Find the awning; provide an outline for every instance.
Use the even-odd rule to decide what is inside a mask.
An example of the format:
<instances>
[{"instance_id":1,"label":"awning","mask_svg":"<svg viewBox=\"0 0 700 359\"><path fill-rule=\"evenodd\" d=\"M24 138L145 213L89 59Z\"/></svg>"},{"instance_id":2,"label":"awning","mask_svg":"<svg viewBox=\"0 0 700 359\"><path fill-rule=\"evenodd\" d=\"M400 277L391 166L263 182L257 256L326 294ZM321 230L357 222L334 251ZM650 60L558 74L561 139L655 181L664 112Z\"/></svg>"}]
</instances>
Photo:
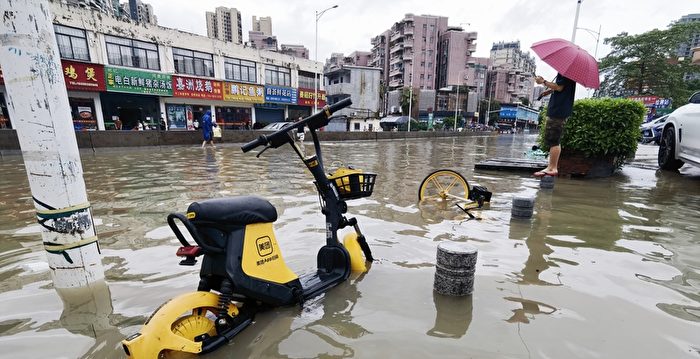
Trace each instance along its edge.
<instances>
[{"instance_id":1,"label":"awning","mask_svg":"<svg viewBox=\"0 0 700 359\"><path fill-rule=\"evenodd\" d=\"M396 125L400 124L404 124L408 123L409 117L410 116L389 116L382 118L380 121L380 125L383 124L391 125L396 124Z\"/></svg>"}]
</instances>

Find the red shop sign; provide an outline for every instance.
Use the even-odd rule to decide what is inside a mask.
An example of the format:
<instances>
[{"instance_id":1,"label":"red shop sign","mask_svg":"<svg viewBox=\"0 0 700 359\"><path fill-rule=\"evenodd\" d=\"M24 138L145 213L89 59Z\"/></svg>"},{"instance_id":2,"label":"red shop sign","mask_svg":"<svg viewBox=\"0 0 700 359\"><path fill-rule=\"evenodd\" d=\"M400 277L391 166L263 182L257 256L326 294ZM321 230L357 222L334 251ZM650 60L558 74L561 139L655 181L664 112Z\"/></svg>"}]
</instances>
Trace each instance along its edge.
<instances>
[{"instance_id":1,"label":"red shop sign","mask_svg":"<svg viewBox=\"0 0 700 359\"><path fill-rule=\"evenodd\" d=\"M209 79L205 79L186 77L174 75L172 77L172 82L173 96L178 97L219 100L223 100L222 82Z\"/></svg>"},{"instance_id":2,"label":"red shop sign","mask_svg":"<svg viewBox=\"0 0 700 359\"><path fill-rule=\"evenodd\" d=\"M314 107L314 96L315 94L314 89L298 88L298 92L297 103L299 105L305 106L309 106ZM326 95L325 91L318 90L318 108L322 107L326 105Z\"/></svg>"},{"instance_id":3,"label":"red shop sign","mask_svg":"<svg viewBox=\"0 0 700 359\"><path fill-rule=\"evenodd\" d=\"M104 69L103 65L62 60L62 69L67 90L90 91L106 91Z\"/></svg>"}]
</instances>

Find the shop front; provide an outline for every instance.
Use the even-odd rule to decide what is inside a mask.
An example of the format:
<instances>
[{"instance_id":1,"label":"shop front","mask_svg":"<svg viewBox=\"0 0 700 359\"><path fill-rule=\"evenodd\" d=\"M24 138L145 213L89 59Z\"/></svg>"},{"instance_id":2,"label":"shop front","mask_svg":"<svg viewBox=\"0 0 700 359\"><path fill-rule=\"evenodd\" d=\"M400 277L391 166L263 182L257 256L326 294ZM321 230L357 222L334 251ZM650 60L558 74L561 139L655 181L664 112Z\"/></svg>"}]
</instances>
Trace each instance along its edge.
<instances>
[{"instance_id":1,"label":"shop front","mask_svg":"<svg viewBox=\"0 0 700 359\"><path fill-rule=\"evenodd\" d=\"M292 120L287 111L287 105L296 105L297 99L297 89L288 87L265 85L265 104L257 104L255 108L255 121L254 128L260 128L270 123L277 122L290 121Z\"/></svg>"},{"instance_id":2,"label":"shop front","mask_svg":"<svg viewBox=\"0 0 700 359\"><path fill-rule=\"evenodd\" d=\"M289 117L295 119L309 116L313 113L315 93L314 89L298 88L298 94L297 105L289 105ZM320 111L326 104L326 95L325 91L318 90L318 98L317 109Z\"/></svg>"},{"instance_id":3,"label":"shop front","mask_svg":"<svg viewBox=\"0 0 700 359\"><path fill-rule=\"evenodd\" d=\"M105 129L104 118L103 118L100 94L106 90L104 69L103 65L62 60L62 70L66 86L73 124L75 131Z\"/></svg>"},{"instance_id":4,"label":"shop front","mask_svg":"<svg viewBox=\"0 0 700 359\"><path fill-rule=\"evenodd\" d=\"M202 118L207 111L212 111L213 119L218 121L213 108L215 104L223 102L223 93L221 81L209 79L188 77L173 75L172 79L173 97L166 99L165 103L166 117L169 130L195 130L198 128Z\"/></svg>"},{"instance_id":5,"label":"shop front","mask_svg":"<svg viewBox=\"0 0 700 359\"><path fill-rule=\"evenodd\" d=\"M8 110L6 103L6 92L4 84L4 78L2 74L2 70L0 68L0 129L12 129L12 126Z\"/></svg>"},{"instance_id":6,"label":"shop front","mask_svg":"<svg viewBox=\"0 0 700 359\"><path fill-rule=\"evenodd\" d=\"M264 87L260 85L229 82L223 82L223 97L225 102L230 102L230 105L222 106L216 106L216 113L217 123L225 129L249 129L252 127L254 111L253 104L263 104L265 100L264 93Z\"/></svg>"},{"instance_id":7,"label":"shop front","mask_svg":"<svg viewBox=\"0 0 700 359\"><path fill-rule=\"evenodd\" d=\"M159 96L172 96L173 92L171 75L160 73L113 67L105 67L106 93L102 93L100 97L106 129L133 130L138 128L140 122L145 129L158 129L160 125L160 107Z\"/></svg>"}]
</instances>

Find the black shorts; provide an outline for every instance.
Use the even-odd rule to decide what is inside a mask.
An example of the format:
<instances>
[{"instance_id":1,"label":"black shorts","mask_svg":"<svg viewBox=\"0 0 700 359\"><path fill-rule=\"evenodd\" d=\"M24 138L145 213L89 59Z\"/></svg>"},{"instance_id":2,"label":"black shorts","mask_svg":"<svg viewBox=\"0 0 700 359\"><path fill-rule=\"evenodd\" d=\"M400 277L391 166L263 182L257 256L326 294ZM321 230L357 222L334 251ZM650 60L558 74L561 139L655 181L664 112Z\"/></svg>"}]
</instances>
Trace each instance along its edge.
<instances>
[{"instance_id":1,"label":"black shorts","mask_svg":"<svg viewBox=\"0 0 700 359\"><path fill-rule=\"evenodd\" d=\"M544 142L546 147L559 146L564 130L564 124L567 119L548 118L546 123L545 134Z\"/></svg>"}]
</instances>

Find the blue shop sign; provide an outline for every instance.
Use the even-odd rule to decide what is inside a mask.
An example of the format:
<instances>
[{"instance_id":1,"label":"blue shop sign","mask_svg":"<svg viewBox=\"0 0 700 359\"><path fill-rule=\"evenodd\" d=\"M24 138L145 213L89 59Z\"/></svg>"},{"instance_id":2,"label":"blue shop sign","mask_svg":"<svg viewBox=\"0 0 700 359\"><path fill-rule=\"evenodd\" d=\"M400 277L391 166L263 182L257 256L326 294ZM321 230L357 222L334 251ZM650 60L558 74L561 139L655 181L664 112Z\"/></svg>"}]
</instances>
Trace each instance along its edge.
<instances>
[{"instance_id":1,"label":"blue shop sign","mask_svg":"<svg viewBox=\"0 0 700 359\"><path fill-rule=\"evenodd\" d=\"M265 85L265 102L273 102L289 104L297 104L297 89L289 87L275 86Z\"/></svg>"}]
</instances>

